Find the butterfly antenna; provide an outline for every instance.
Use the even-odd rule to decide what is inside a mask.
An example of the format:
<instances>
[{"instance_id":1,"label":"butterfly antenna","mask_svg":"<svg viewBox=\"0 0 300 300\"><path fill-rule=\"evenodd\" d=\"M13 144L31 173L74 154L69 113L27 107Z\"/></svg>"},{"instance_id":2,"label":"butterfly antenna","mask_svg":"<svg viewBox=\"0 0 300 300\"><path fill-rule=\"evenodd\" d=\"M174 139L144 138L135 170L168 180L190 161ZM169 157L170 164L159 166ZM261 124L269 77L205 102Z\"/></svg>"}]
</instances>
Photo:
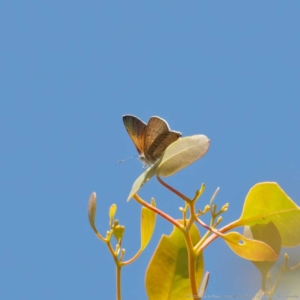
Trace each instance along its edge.
<instances>
[{"instance_id":1,"label":"butterfly antenna","mask_svg":"<svg viewBox=\"0 0 300 300\"><path fill-rule=\"evenodd\" d=\"M122 160L119 160L118 163L121 163L130 159L134 157L138 157L136 156L131 156L127 158Z\"/></svg>"}]
</instances>

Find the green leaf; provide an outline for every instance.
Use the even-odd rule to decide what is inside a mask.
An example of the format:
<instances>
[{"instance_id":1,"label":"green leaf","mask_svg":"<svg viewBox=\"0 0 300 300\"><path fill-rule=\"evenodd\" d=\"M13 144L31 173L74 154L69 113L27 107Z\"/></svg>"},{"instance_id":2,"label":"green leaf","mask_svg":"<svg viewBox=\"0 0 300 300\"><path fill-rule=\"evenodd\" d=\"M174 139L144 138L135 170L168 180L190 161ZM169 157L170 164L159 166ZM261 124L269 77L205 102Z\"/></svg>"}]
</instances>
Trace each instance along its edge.
<instances>
[{"instance_id":1,"label":"green leaf","mask_svg":"<svg viewBox=\"0 0 300 300\"><path fill-rule=\"evenodd\" d=\"M257 240L249 239L237 232L232 232L221 235L221 236L227 244L236 254L245 259L255 261L273 261L277 259L277 255L272 248L263 242Z\"/></svg>"},{"instance_id":2,"label":"green leaf","mask_svg":"<svg viewBox=\"0 0 300 300\"><path fill-rule=\"evenodd\" d=\"M234 226L240 226L260 224L266 224L272 221L280 233L282 246L292 247L300 244L300 209L287 195L280 187L277 183L271 182L263 182L265 183L260 183L251 188L246 198L240 219L234 222Z\"/></svg>"},{"instance_id":3,"label":"green leaf","mask_svg":"<svg viewBox=\"0 0 300 300\"><path fill-rule=\"evenodd\" d=\"M175 226L170 236L163 235L154 253L147 269L145 282L147 295L149 300L162 300L187 299L191 294L190 283L188 269L188 255L183 233ZM196 279L198 288L199 288L204 269L203 255L201 254L197 257L196 264ZM193 224L190 231L191 238L194 246L200 239L200 234L195 224Z\"/></svg>"},{"instance_id":4,"label":"green leaf","mask_svg":"<svg viewBox=\"0 0 300 300\"><path fill-rule=\"evenodd\" d=\"M93 192L90 197L89 199L88 206L88 217L90 225L96 234L98 233L98 232L95 226L95 222L96 208L96 194L97 193Z\"/></svg>"},{"instance_id":5,"label":"green leaf","mask_svg":"<svg viewBox=\"0 0 300 300\"><path fill-rule=\"evenodd\" d=\"M156 220L156 213L148 208L144 207L142 207L141 216L141 251L143 251L146 247L151 239L152 235L154 231ZM151 204L153 207L157 207L154 199L152 197Z\"/></svg>"},{"instance_id":6,"label":"green leaf","mask_svg":"<svg viewBox=\"0 0 300 300\"><path fill-rule=\"evenodd\" d=\"M280 254L281 246L281 240L280 235L275 225L271 222L267 223L269 224L257 224L250 227L253 239L262 241L270 246L275 252L278 256ZM275 262L265 261L257 262L259 261L252 261L253 264L257 267L260 272L262 276L262 289L265 290L266 288L266 280L268 273Z\"/></svg>"},{"instance_id":7,"label":"green leaf","mask_svg":"<svg viewBox=\"0 0 300 300\"><path fill-rule=\"evenodd\" d=\"M158 175L166 177L174 174L180 170L186 167L203 156L204 156L207 151L209 147L209 139L204 135L195 135L186 137L180 139L168 146L163 155L159 164L157 172Z\"/></svg>"},{"instance_id":8,"label":"green leaf","mask_svg":"<svg viewBox=\"0 0 300 300\"><path fill-rule=\"evenodd\" d=\"M155 164L142 173L136 180L133 185L128 197L127 200L128 201L132 198L134 194L136 194L143 185L150 179L155 175L157 167L159 162Z\"/></svg>"}]
</instances>

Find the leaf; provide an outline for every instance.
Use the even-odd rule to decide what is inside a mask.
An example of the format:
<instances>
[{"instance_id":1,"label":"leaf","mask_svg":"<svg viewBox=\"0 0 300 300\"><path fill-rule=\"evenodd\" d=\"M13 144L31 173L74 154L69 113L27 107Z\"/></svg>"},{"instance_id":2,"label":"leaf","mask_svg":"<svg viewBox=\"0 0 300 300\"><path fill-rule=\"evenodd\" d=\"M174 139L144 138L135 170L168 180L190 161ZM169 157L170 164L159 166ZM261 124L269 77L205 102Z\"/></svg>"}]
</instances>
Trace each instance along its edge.
<instances>
[{"instance_id":1,"label":"leaf","mask_svg":"<svg viewBox=\"0 0 300 300\"><path fill-rule=\"evenodd\" d=\"M152 166L144 172L137 178L132 187L127 200L128 201L136 194L143 185L157 173L160 176L170 176L177 172L181 169L187 166L196 160L200 158L207 152L209 145L209 141L207 137L203 135L193 135L195 136L185 137L180 139L168 146L161 158Z\"/></svg>"},{"instance_id":2,"label":"leaf","mask_svg":"<svg viewBox=\"0 0 300 300\"><path fill-rule=\"evenodd\" d=\"M243 258L248 260L257 261L273 261L277 259L277 255L271 247L266 244L262 242L257 240L249 239L237 232L232 232L220 235L231 249L238 255Z\"/></svg>"},{"instance_id":3,"label":"leaf","mask_svg":"<svg viewBox=\"0 0 300 300\"><path fill-rule=\"evenodd\" d=\"M96 208L96 194L97 193L93 192L90 197L89 199L88 206L88 216L90 224L90 225L96 234L98 233L98 232L95 226L95 222Z\"/></svg>"},{"instance_id":4,"label":"leaf","mask_svg":"<svg viewBox=\"0 0 300 300\"><path fill-rule=\"evenodd\" d=\"M207 151L209 147L209 139L204 135L195 135L186 137L180 139L168 146L163 155L159 164L157 172L158 175L166 177L174 174L180 170L186 167L203 156L204 156Z\"/></svg>"},{"instance_id":5,"label":"leaf","mask_svg":"<svg viewBox=\"0 0 300 300\"><path fill-rule=\"evenodd\" d=\"M151 239L152 235L154 231L156 220L156 213L148 208L144 207L142 207L141 216L141 251L143 251L146 247ZM151 204L152 206L156 207L156 204L154 199L152 197Z\"/></svg>"},{"instance_id":6,"label":"leaf","mask_svg":"<svg viewBox=\"0 0 300 300\"><path fill-rule=\"evenodd\" d=\"M112 204L110 207L109 212L109 216L110 220L113 220L117 210L117 206L116 204Z\"/></svg>"},{"instance_id":7,"label":"leaf","mask_svg":"<svg viewBox=\"0 0 300 300\"><path fill-rule=\"evenodd\" d=\"M257 184L251 188L246 198L240 219L233 223L234 226L240 226L260 224L266 224L272 221L280 233L282 246L292 247L300 244L300 209L286 194L277 183L271 182L265 182Z\"/></svg>"},{"instance_id":8,"label":"leaf","mask_svg":"<svg viewBox=\"0 0 300 300\"><path fill-rule=\"evenodd\" d=\"M118 243L119 239L122 239L123 236L125 231L125 227L121 225L116 225L113 229L113 235Z\"/></svg>"},{"instance_id":9,"label":"leaf","mask_svg":"<svg viewBox=\"0 0 300 300\"><path fill-rule=\"evenodd\" d=\"M252 299L253 300L259 300L263 298L264 294L265 294L263 290L260 289Z\"/></svg>"},{"instance_id":10,"label":"leaf","mask_svg":"<svg viewBox=\"0 0 300 300\"><path fill-rule=\"evenodd\" d=\"M198 293L201 298L203 297L205 292L208 285L209 277L210 273L208 272L206 272L201 283L201 286Z\"/></svg>"},{"instance_id":11,"label":"leaf","mask_svg":"<svg viewBox=\"0 0 300 300\"><path fill-rule=\"evenodd\" d=\"M145 282L147 295L149 300L167 300L185 299L189 296L191 296L190 283L188 269L188 255L183 233L175 226L170 236L163 235L154 253L147 269ZM196 266L196 275L197 285L199 288L203 276L204 268L203 255L201 254L197 257ZM200 239L200 234L195 224L193 224L190 231L191 238L194 246Z\"/></svg>"},{"instance_id":12,"label":"leaf","mask_svg":"<svg viewBox=\"0 0 300 300\"><path fill-rule=\"evenodd\" d=\"M136 194L141 187L150 179L155 175L157 167L159 162L155 164L142 173L136 180L133 185L128 197L127 200L128 201L132 198L134 194Z\"/></svg>"},{"instance_id":13,"label":"leaf","mask_svg":"<svg viewBox=\"0 0 300 300\"><path fill-rule=\"evenodd\" d=\"M251 232L252 236L255 240L259 240L262 241L271 247L275 252L278 256L280 254L281 246L281 240L280 235L275 225L271 222L267 223L269 224L257 224L250 227ZM274 265L275 261L272 262L268 261L252 261L253 264L257 267L260 272L262 276L262 289L265 290L266 288L266 281L268 273L272 267Z\"/></svg>"},{"instance_id":14,"label":"leaf","mask_svg":"<svg viewBox=\"0 0 300 300\"><path fill-rule=\"evenodd\" d=\"M142 207L141 212L141 224L140 228L141 232L141 245L139 250L134 257L134 260L138 258L146 247L151 239L152 236L154 231L156 220L156 213L150 209L146 207ZM156 208L156 204L154 198L153 197L151 200L151 205Z\"/></svg>"}]
</instances>

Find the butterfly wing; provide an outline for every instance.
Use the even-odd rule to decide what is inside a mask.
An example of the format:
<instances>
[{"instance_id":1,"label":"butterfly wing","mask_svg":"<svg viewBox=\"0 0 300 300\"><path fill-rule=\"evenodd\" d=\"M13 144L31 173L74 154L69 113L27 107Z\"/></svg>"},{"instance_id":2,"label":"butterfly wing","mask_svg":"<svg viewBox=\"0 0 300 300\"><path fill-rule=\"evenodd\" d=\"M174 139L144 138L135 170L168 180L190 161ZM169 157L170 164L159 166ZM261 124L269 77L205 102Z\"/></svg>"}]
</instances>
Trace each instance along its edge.
<instances>
[{"instance_id":1,"label":"butterfly wing","mask_svg":"<svg viewBox=\"0 0 300 300\"><path fill-rule=\"evenodd\" d=\"M170 131L168 124L162 119L154 116L150 118L147 125L145 130L144 151L146 153L148 153L148 151L151 146L157 137L162 134Z\"/></svg>"},{"instance_id":2,"label":"butterfly wing","mask_svg":"<svg viewBox=\"0 0 300 300\"><path fill-rule=\"evenodd\" d=\"M151 117L145 129L144 152L145 157L148 162L153 163L159 158L167 147L181 136L181 133L173 131L171 131L166 121L158 117Z\"/></svg>"},{"instance_id":3,"label":"butterfly wing","mask_svg":"<svg viewBox=\"0 0 300 300\"><path fill-rule=\"evenodd\" d=\"M174 131L170 131L162 134L157 137L152 144L148 150L147 155L148 156L150 157L152 161L156 161L157 159L161 157L161 156L168 146L180 138L182 134L179 132Z\"/></svg>"},{"instance_id":4,"label":"butterfly wing","mask_svg":"<svg viewBox=\"0 0 300 300\"><path fill-rule=\"evenodd\" d=\"M123 122L127 131L137 150L139 154L143 154L144 152L144 141L146 125L145 123L136 117L132 115L124 115L123 118Z\"/></svg>"}]
</instances>

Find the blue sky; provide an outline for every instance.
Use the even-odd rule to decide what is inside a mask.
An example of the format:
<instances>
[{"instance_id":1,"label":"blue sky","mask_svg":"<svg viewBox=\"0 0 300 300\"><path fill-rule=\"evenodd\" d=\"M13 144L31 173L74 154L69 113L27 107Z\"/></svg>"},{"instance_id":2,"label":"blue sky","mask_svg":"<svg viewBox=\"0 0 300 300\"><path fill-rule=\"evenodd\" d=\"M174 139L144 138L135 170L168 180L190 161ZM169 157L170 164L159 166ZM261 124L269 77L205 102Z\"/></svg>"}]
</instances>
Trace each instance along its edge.
<instances>
[{"instance_id":1,"label":"blue sky","mask_svg":"<svg viewBox=\"0 0 300 300\"><path fill-rule=\"evenodd\" d=\"M97 227L103 235L108 228L108 209L113 202L118 206L117 219L126 226L125 240L126 258L130 258L139 248L139 230L140 206L133 201L125 202L132 184L143 170L141 162L134 158L119 165L117 161L137 153L123 126L122 114L133 114L145 121L155 114L167 120L172 129L182 132L184 136L195 134L206 134L211 140L210 149L204 158L168 179L169 183L191 197L202 182L206 184L206 190L199 202L199 208L205 206L216 188L221 187L216 202L219 206L230 201L229 211L224 216L224 225L239 217L246 194L255 183L263 181L276 181L296 203L300 206L300 144L299 140L300 86L300 38L299 1L187 1L160 2L110 1L0 1L1 112L1 202L0 216L2 241L0 250L1 264L0 271L1 299L115 299L115 275L114 264L105 245L97 239L89 226L87 215L87 202L91 192L96 191L98 199ZM207 294L221 295L254 294L259 287L259 275L252 264L235 256L219 239L205 251L205 270L212 272ZM123 299L146 299L144 284L145 269L162 234L169 234L173 228L159 217L152 241L138 261L123 270ZM182 202L152 179L140 192L140 196L148 201L154 196L158 207L179 219Z\"/></svg>"}]
</instances>

